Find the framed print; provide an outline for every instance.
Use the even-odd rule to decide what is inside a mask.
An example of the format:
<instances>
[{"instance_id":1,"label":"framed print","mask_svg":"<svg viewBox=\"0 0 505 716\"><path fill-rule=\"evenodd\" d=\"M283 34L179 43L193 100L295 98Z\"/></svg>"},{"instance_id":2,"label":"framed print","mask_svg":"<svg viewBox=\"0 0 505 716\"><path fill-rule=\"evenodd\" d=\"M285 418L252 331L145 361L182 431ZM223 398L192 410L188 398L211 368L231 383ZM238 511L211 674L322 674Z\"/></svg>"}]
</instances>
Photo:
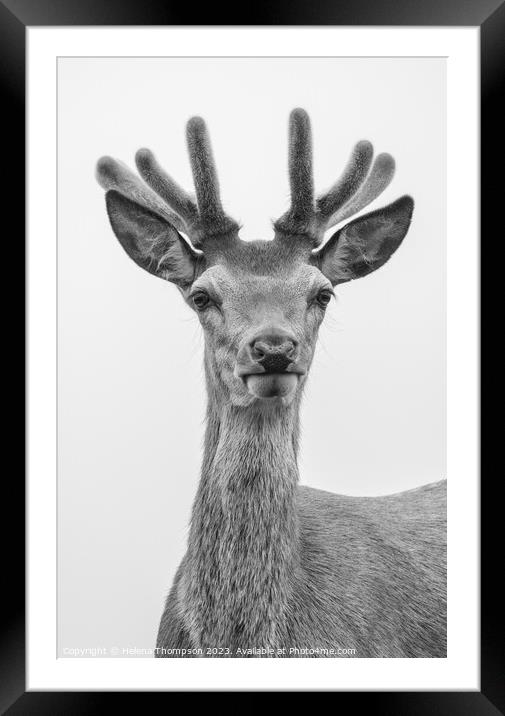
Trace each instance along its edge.
<instances>
[{"instance_id":1,"label":"framed print","mask_svg":"<svg viewBox=\"0 0 505 716\"><path fill-rule=\"evenodd\" d=\"M232 691L332 691L369 700L385 713L497 713L504 708L498 648L493 484L481 484L479 426L480 236L495 230L498 136L496 103L503 62L504 5L463 11L461 7L384 9L286 9L273 20L260 7L253 24L218 24L219 15L194 27L166 8L112 5L109 12L71 3L62 9L13 1L1 4L6 96L19 111L26 92L27 375L26 636L17 627L22 608L20 554L13 571L16 622L6 623L12 676L2 697L8 713L95 711L99 692ZM7 126L13 171L20 171L21 120L12 113Z\"/></svg>"}]
</instances>

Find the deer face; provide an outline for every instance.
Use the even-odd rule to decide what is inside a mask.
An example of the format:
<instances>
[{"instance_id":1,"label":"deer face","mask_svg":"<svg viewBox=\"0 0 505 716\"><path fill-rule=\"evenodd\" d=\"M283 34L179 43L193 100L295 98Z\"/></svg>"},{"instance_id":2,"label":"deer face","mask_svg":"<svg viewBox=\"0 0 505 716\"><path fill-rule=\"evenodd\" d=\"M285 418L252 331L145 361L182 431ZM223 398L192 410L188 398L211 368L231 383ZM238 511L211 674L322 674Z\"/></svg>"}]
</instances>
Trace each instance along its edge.
<instances>
[{"instance_id":1,"label":"deer face","mask_svg":"<svg viewBox=\"0 0 505 716\"><path fill-rule=\"evenodd\" d=\"M195 280L187 294L187 302L197 313L205 334L207 371L215 382L220 382L233 404L247 405L259 400L279 399L283 403L289 403L302 387L312 360L318 330L333 292L331 283L318 268L288 256L284 257L274 242L266 241L240 245L224 260L209 267Z\"/></svg>"},{"instance_id":2,"label":"deer face","mask_svg":"<svg viewBox=\"0 0 505 716\"><path fill-rule=\"evenodd\" d=\"M241 242L237 223L223 213L210 145L203 120L195 118L188 123L187 137L196 190L196 200L179 187L161 168L148 150L140 150L135 158L144 183L121 163L105 157L98 164L97 177L106 190L107 211L115 234L130 257L148 272L176 284L190 307L197 313L205 335L206 370L210 381L235 405L289 404L301 390L312 361L318 331L335 285L364 276L382 266L392 255L407 233L413 210L413 200L406 195L390 205L348 222L324 244L325 230L360 211L381 193L393 177L394 163L390 155L380 154L372 165L373 149L368 142L358 142L340 179L315 202L313 197L310 128L308 117L303 110L293 110L290 122L290 160L291 208L274 225L276 233L272 241Z\"/></svg>"}]
</instances>

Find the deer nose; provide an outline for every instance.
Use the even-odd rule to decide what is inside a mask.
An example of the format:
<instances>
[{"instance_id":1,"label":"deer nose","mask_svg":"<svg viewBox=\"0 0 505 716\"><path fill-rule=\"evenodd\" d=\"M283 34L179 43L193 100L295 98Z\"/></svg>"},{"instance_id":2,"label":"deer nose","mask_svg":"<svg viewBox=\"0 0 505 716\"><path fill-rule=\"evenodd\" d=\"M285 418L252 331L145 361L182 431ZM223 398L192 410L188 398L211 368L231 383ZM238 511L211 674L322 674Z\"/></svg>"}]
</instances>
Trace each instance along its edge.
<instances>
[{"instance_id":1,"label":"deer nose","mask_svg":"<svg viewBox=\"0 0 505 716\"><path fill-rule=\"evenodd\" d=\"M264 369L266 373L281 373L285 371L292 362L296 359L297 347L297 341L290 337L285 335L263 335L256 338L251 342L250 347L251 356L255 362L259 363Z\"/></svg>"}]
</instances>

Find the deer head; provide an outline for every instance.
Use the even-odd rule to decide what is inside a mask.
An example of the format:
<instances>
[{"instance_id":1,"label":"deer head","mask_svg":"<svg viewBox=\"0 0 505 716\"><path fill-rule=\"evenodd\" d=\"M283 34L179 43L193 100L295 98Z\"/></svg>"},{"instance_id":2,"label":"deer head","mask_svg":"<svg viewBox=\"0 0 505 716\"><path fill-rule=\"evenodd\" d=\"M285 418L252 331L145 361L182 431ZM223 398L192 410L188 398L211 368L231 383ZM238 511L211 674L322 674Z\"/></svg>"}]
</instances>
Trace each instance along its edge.
<instances>
[{"instance_id":1,"label":"deer head","mask_svg":"<svg viewBox=\"0 0 505 716\"><path fill-rule=\"evenodd\" d=\"M325 231L360 212L388 186L394 174L394 159L388 154L379 154L373 162L373 147L367 140L357 143L339 180L326 192L314 199L310 120L304 109L294 109L290 115L289 146L290 209L274 223L274 240L243 242L239 237L239 225L223 211L215 166L204 120L195 116L187 123L187 142L197 197L187 193L160 167L150 150L142 149L136 153L137 176L122 163L105 156L97 165L97 179L106 190L107 211L114 232L128 255L145 270L176 285L191 308L197 313L205 334L206 369L212 385L233 405L286 405L299 395L312 360L318 332L335 285L367 275L382 266L397 249L409 229L414 201L406 195L387 206L349 221L324 242Z\"/></svg>"}]
</instances>

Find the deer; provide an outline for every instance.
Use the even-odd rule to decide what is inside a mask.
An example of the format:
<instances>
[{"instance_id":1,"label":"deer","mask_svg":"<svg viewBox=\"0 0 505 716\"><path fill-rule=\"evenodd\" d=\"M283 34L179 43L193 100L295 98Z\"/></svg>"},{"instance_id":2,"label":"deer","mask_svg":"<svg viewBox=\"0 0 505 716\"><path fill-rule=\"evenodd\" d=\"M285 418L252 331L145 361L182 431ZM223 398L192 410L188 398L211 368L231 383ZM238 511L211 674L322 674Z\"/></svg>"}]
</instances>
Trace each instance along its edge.
<instances>
[{"instance_id":1,"label":"deer","mask_svg":"<svg viewBox=\"0 0 505 716\"><path fill-rule=\"evenodd\" d=\"M121 161L102 156L95 174L105 193L106 209L112 230L129 257L145 271L175 285L203 328L207 407L201 476L191 515L186 552L175 575L160 622L154 656L164 658L333 657L446 657L446 479L395 494L360 497L335 494L300 484L298 461L300 406L319 331L336 286L368 275L383 266L399 248L411 224L415 201L407 194L386 206L361 214L387 187L395 174L395 161L389 153L375 154L368 140L358 141L338 181L316 198L314 193L311 122L306 111L297 107L289 117L289 209L273 224L274 238L248 241L239 238L240 225L224 212L208 129L202 117L191 117L185 130L196 196L187 192L161 167L151 150L140 148L135 157L138 174Z\"/></svg>"}]
</instances>

